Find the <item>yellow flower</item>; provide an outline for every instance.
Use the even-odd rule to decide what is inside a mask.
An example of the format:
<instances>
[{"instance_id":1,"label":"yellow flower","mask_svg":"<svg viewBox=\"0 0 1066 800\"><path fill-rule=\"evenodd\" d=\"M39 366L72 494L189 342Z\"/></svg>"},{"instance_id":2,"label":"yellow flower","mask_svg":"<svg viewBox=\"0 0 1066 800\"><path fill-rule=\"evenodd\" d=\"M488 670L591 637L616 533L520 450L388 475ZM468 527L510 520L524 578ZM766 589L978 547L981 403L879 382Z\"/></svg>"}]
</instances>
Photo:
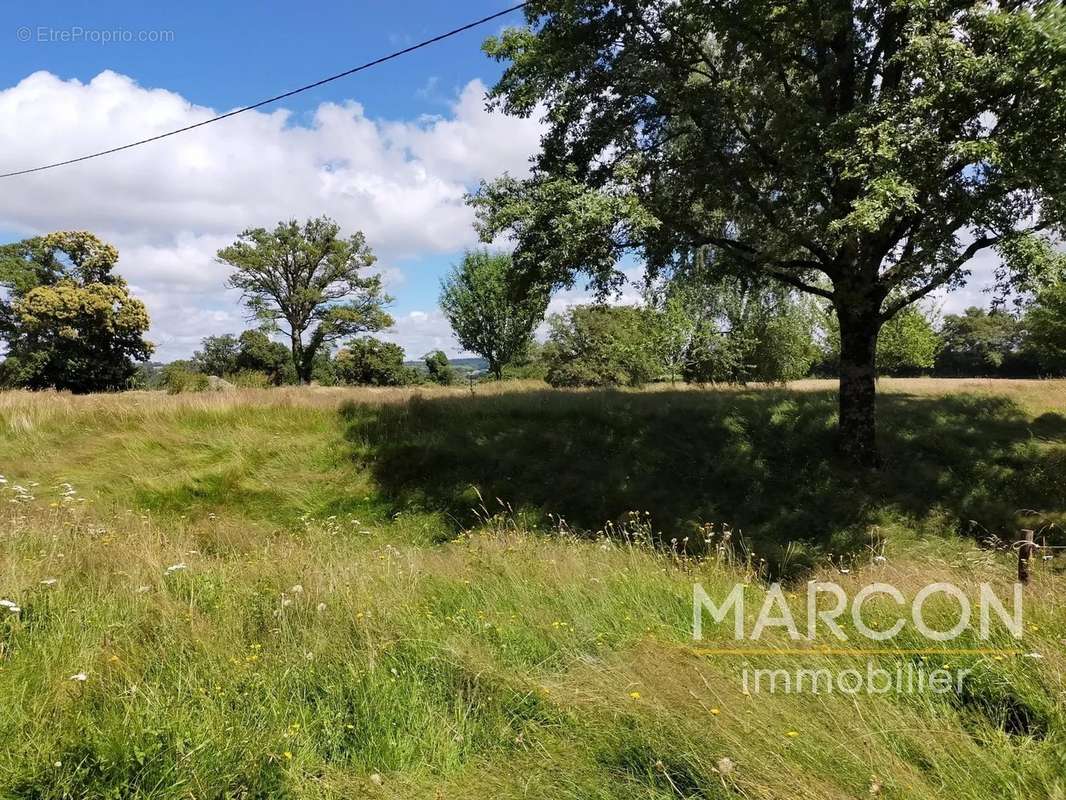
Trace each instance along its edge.
<instances>
[{"instance_id":1,"label":"yellow flower","mask_svg":"<svg viewBox=\"0 0 1066 800\"><path fill-rule=\"evenodd\" d=\"M292 760L293 756L291 752L289 751L285 751L284 754L283 754L286 760Z\"/></svg>"},{"instance_id":2,"label":"yellow flower","mask_svg":"<svg viewBox=\"0 0 1066 800\"><path fill-rule=\"evenodd\" d=\"M791 738L794 738L799 736L799 732L792 730L791 730L786 733L786 737L787 736Z\"/></svg>"},{"instance_id":3,"label":"yellow flower","mask_svg":"<svg viewBox=\"0 0 1066 800\"><path fill-rule=\"evenodd\" d=\"M640 693L636 691L634 691L629 693L629 697L634 700L639 700L641 697Z\"/></svg>"},{"instance_id":4,"label":"yellow flower","mask_svg":"<svg viewBox=\"0 0 1066 800\"><path fill-rule=\"evenodd\" d=\"M710 713L715 716L717 716L721 713L719 708L713 708L711 710L710 708Z\"/></svg>"}]
</instances>

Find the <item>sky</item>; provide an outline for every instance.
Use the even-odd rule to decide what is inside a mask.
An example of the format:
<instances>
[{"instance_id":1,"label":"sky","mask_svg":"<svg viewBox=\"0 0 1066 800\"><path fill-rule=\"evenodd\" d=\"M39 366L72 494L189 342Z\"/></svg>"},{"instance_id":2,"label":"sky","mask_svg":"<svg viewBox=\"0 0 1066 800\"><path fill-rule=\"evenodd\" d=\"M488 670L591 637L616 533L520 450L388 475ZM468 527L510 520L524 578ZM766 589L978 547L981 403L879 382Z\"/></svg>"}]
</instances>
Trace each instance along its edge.
<instances>
[{"instance_id":1,"label":"sky","mask_svg":"<svg viewBox=\"0 0 1066 800\"><path fill-rule=\"evenodd\" d=\"M525 174L542 132L539 118L515 119L485 109L484 95L502 69L479 50L483 38L523 19L518 11L485 26L285 101L143 147L67 167L0 180L0 243L55 230L90 230L120 248L119 271L149 308L158 361L188 357L203 337L251 328L236 294L224 287L228 271L213 255L249 227L273 227L278 221L327 214L347 233L362 230L376 255L397 324L382 337L400 343L411 359L438 348L453 356L463 355L437 305L440 280L468 247L477 245L472 213L462 199L482 178ZM9 1L0 6L0 173L87 154L178 128L342 71L513 5L507 1L430 2L229 0L225 2ZM979 291L995 264L987 258L975 265L973 285L947 299L945 311L988 302ZM554 311L585 298L579 291L555 298Z\"/></svg>"}]
</instances>

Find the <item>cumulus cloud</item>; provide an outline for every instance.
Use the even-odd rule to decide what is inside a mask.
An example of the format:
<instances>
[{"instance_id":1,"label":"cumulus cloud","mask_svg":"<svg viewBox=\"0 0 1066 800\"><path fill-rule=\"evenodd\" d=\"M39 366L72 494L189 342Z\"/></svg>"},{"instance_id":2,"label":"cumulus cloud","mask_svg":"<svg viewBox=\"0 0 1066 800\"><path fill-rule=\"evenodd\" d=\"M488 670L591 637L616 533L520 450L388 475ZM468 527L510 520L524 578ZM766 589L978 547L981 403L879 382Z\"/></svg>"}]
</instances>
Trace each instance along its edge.
<instances>
[{"instance_id":1,"label":"cumulus cloud","mask_svg":"<svg viewBox=\"0 0 1066 800\"><path fill-rule=\"evenodd\" d=\"M0 198L0 228L21 236L61 229L91 229L120 247L122 273L147 301L153 318L152 335L165 359L186 355L202 336L241 328L242 318L234 293L223 290L227 270L214 261L214 253L247 227L272 225L280 219L328 214L347 231L362 230L380 259L379 268L392 290L406 281L396 262L473 245L472 214L462 197L478 180L508 171L522 175L538 145L541 127L537 119L511 119L484 109L484 84L474 79L458 93L445 115L398 121L370 118L358 102L324 103L315 110L306 125L297 124L288 110L254 111L156 143L65 168L8 179ZM203 121L219 113L167 90L144 88L128 77L107 70L86 83L39 71L0 93L0 166L4 171L72 157Z\"/></svg>"}]
</instances>

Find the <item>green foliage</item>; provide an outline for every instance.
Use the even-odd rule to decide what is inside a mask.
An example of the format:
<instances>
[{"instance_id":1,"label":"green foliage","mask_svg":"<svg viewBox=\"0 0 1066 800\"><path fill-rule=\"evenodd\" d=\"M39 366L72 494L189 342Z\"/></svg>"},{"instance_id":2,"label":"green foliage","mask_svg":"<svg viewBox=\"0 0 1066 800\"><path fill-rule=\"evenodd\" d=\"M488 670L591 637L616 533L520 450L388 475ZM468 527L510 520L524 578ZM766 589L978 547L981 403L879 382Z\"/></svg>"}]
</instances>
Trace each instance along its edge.
<instances>
[{"instance_id":1,"label":"green foliage","mask_svg":"<svg viewBox=\"0 0 1066 800\"><path fill-rule=\"evenodd\" d=\"M1032 303L1026 310L1023 322L1025 333L1024 350L1038 365L1043 374L1058 376L1066 375L1066 278L1060 278L1048 284L1038 291Z\"/></svg>"},{"instance_id":2,"label":"green foliage","mask_svg":"<svg viewBox=\"0 0 1066 800\"><path fill-rule=\"evenodd\" d=\"M270 339L264 332L257 330L246 330L238 337L238 350L235 361L235 372L256 372L264 374L272 385L277 385L296 382L290 353L285 346Z\"/></svg>"},{"instance_id":3,"label":"green foliage","mask_svg":"<svg viewBox=\"0 0 1066 800\"><path fill-rule=\"evenodd\" d=\"M533 341L520 361L508 365L503 372L503 379L508 380L546 380L548 366L544 357L544 346L537 341Z\"/></svg>"},{"instance_id":4,"label":"green foliage","mask_svg":"<svg viewBox=\"0 0 1066 800\"><path fill-rule=\"evenodd\" d=\"M498 380L506 367L522 361L533 340L533 332L544 316L548 300L547 292L528 290L524 292L515 291L509 281L512 271L512 260L509 254L491 252L487 250L474 250L466 252L462 261L442 283L440 305L451 325L462 348L488 360L490 373Z\"/></svg>"},{"instance_id":5,"label":"green foliage","mask_svg":"<svg viewBox=\"0 0 1066 800\"><path fill-rule=\"evenodd\" d=\"M198 365L193 361L187 360L179 360L165 365L160 371L159 386L171 394L206 391L209 387L208 375L198 370Z\"/></svg>"},{"instance_id":6,"label":"green foliage","mask_svg":"<svg viewBox=\"0 0 1066 800\"><path fill-rule=\"evenodd\" d=\"M365 337L351 340L339 351L334 359L333 370L338 382L347 385L396 386L407 385L417 381L413 370L404 364L404 351L399 345L381 341L372 337Z\"/></svg>"},{"instance_id":7,"label":"green foliage","mask_svg":"<svg viewBox=\"0 0 1066 800\"><path fill-rule=\"evenodd\" d=\"M879 374L896 376L913 375L931 371L934 366L942 343L928 315L916 306L910 306L900 311L882 327L877 346L877 366Z\"/></svg>"},{"instance_id":8,"label":"green foliage","mask_svg":"<svg viewBox=\"0 0 1066 800\"><path fill-rule=\"evenodd\" d=\"M545 0L526 6L527 26L487 40L485 52L507 65L489 99L508 113L527 116L547 107L546 130L530 179L503 178L483 185L472 199L485 242L505 233L514 238L516 281L525 285L569 286L582 271L604 290L619 281L619 261L635 251L654 275L690 262L708 247L720 271L768 277L831 301L842 326L840 420L848 453L873 465L876 338L882 323L933 290L960 286L971 258L987 248L999 248L1010 279L1023 285L1041 269L1048 237L1066 230L1066 84L1066 24L1059 4L865 0L829 7L822 3L710 2L647 3L642 0Z\"/></svg>"},{"instance_id":9,"label":"green foliage","mask_svg":"<svg viewBox=\"0 0 1066 800\"><path fill-rule=\"evenodd\" d=\"M941 335L935 329L931 315L918 306L908 306L883 325L878 340L876 350L876 367L879 375L894 376L912 376L931 372L937 364L938 357L944 345ZM822 365L831 369L836 369L840 356L840 337L839 324L832 308L827 308L823 321L823 342Z\"/></svg>"},{"instance_id":10,"label":"green foliage","mask_svg":"<svg viewBox=\"0 0 1066 800\"><path fill-rule=\"evenodd\" d=\"M640 386L657 378L661 370L653 338L648 335L648 324L652 313L636 307L594 305L573 307L564 314L549 319L550 333L543 354L547 366L546 381L555 387L596 386Z\"/></svg>"},{"instance_id":11,"label":"green foliage","mask_svg":"<svg viewBox=\"0 0 1066 800\"><path fill-rule=\"evenodd\" d=\"M270 339L267 334L259 330L245 330L238 338L230 334L206 337L202 342L201 349L194 354L188 368L196 372L229 380L237 385L248 386L273 386L296 382L291 357L287 347Z\"/></svg>"},{"instance_id":12,"label":"green foliage","mask_svg":"<svg viewBox=\"0 0 1066 800\"><path fill-rule=\"evenodd\" d=\"M436 350L427 354L424 358L424 363L430 379L433 382L443 386L452 385L457 382L457 376L446 355L443 351Z\"/></svg>"},{"instance_id":13,"label":"green foliage","mask_svg":"<svg viewBox=\"0 0 1066 800\"><path fill-rule=\"evenodd\" d=\"M5 380L12 385L35 389L55 388L77 392L110 391L130 388L137 371L134 362L148 359L154 347L142 337L150 325L145 305L130 295L126 282L112 271L119 255L116 249L87 232L58 232L9 246L0 255L0 288L7 290L10 299L0 301L0 334L7 340L8 352Z\"/></svg>"},{"instance_id":14,"label":"green foliage","mask_svg":"<svg viewBox=\"0 0 1066 800\"><path fill-rule=\"evenodd\" d=\"M947 315L944 319L940 334L944 345L938 356L936 365L938 374L958 376L993 376L1014 373L1023 339L1024 332L1019 320L1004 311L989 312L977 307L969 307L960 315Z\"/></svg>"},{"instance_id":15,"label":"green foliage","mask_svg":"<svg viewBox=\"0 0 1066 800\"><path fill-rule=\"evenodd\" d=\"M375 259L361 232L341 239L339 226L327 217L307 220L302 226L294 220L279 223L273 231L260 228L246 230L234 244L217 252L219 261L235 268L226 285L241 291L245 303L254 316L263 323L278 328L291 342L293 368L301 384L313 378L316 357L334 341L362 332L380 330L392 324L392 319L383 309L389 298L382 292L380 276L363 277L360 272L374 263Z\"/></svg>"},{"instance_id":16,"label":"green foliage","mask_svg":"<svg viewBox=\"0 0 1066 800\"><path fill-rule=\"evenodd\" d=\"M238 370L238 358L241 348L237 338L231 334L207 337L202 340L201 349L193 354L192 361L195 369L203 374L221 377L234 373Z\"/></svg>"},{"instance_id":17,"label":"green foliage","mask_svg":"<svg viewBox=\"0 0 1066 800\"><path fill-rule=\"evenodd\" d=\"M795 292L767 283L727 279L714 282L684 279L671 292L665 315L679 313L688 318L691 331L678 342L688 341L683 357L683 375L687 381L698 383L745 383L751 381L781 383L801 378L808 374L817 352L814 340L814 313L810 303L796 297ZM671 310L671 302L682 310L678 313Z\"/></svg>"}]
</instances>

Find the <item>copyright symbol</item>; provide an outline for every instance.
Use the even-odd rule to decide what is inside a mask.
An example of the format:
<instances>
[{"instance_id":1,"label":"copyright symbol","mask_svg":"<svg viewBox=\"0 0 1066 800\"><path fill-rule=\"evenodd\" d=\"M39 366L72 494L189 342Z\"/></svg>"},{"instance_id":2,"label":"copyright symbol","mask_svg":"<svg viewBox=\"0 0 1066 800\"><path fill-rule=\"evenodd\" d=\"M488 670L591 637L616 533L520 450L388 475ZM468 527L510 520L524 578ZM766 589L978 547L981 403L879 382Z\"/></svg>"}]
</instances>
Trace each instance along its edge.
<instances>
[{"instance_id":1,"label":"copyright symbol","mask_svg":"<svg viewBox=\"0 0 1066 800\"><path fill-rule=\"evenodd\" d=\"M17 29L17 40L21 42L29 42L32 36L32 31L30 27L26 26L22 26Z\"/></svg>"}]
</instances>

